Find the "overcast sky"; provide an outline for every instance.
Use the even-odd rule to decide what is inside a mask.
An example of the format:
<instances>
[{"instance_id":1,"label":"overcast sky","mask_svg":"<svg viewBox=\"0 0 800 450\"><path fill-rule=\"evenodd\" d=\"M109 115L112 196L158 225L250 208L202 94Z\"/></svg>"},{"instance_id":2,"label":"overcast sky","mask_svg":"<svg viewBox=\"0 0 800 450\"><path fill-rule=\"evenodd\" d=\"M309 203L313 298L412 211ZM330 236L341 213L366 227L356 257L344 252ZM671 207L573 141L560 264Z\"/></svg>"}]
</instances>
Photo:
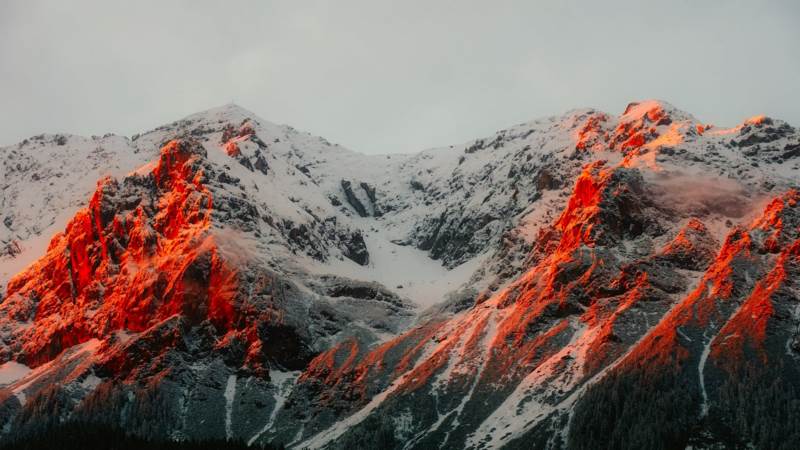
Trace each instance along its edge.
<instances>
[{"instance_id":1,"label":"overcast sky","mask_svg":"<svg viewBox=\"0 0 800 450\"><path fill-rule=\"evenodd\" d=\"M87 135L112 132L131 135L198 111L234 101L270 121L289 124L364 153L407 152L466 141L517 123L590 105L617 114L630 101L652 97L666 100L707 122L731 126L759 112L800 125L800 1L794 1L519 1L307 1L15 1L0 1L0 146L43 132L64 132Z\"/></svg>"}]
</instances>

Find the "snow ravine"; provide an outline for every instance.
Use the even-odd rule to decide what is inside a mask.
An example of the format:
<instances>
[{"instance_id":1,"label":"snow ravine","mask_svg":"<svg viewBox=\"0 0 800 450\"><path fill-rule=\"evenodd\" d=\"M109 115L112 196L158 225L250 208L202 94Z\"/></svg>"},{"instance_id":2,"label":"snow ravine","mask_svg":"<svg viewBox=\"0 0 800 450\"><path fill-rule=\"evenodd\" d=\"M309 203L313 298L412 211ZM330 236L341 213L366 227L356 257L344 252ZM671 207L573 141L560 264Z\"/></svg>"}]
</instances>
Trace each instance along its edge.
<instances>
[{"instance_id":1,"label":"snow ravine","mask_svg":"<svg viewBox=\"0 0 800 450\"><path fill-rule=\"evenodd\" d=\"M225 406L226 412L225 420L226 438L231 440L232 436L232 420L233 404L236 392L236 385L237 379L236 375L230 375L227 381L224 395L226 402Z\"/></svg>"}]
</instances>

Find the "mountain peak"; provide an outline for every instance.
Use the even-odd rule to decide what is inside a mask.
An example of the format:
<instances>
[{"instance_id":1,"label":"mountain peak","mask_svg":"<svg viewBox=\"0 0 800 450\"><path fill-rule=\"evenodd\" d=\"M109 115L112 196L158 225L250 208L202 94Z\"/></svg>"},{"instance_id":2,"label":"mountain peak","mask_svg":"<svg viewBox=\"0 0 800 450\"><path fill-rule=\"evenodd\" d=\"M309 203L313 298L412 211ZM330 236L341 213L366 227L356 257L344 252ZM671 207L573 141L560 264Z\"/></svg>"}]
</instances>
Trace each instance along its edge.
<instances>
[{"instance_id":1,"label":"mountain peak","mask_svg":"<svg viewBox=\"0 0 800 450\"><path fill-rule=\"evenodd\" d=\"M185 117L183 120L203 120L208 121L221 120L237 124L237 125L246 120L250 120L260 123L270 123L260 118L253 112L235 103L228 103L223 105L200 111Z\"/></svg>"},{"instance_id":2,"label":"mountain peak","mask_svg":"<svg viewBox=\"0 0 800 450\"><path fill-rule=\"evenodd\" d=\"M768 118L754 119L732 131L701 128L691 116L660 100L632 102L619 117L588 108L520 125L459 146L411 155L365 156L339 149L321 138L266 122L234 103L203 111L131 139L47 139L2 150L0 266L13 276L0 307L0 438L39 431L55 408L71 420L112 422L132 433L171 439L225 438L300 448L608 448L615 442L633 442L632 447L652 447L650 437L682 447L689 429L705 429L707 411L736 411L745 419L765 395L755 383L741 385L725 371L724 355L731 354L769 382L780 380L786 393L800 392L795 279L799 278L800 132ZM745 442L756 441L731 418L715 417ZM645 441L630 440L629 430L644 431Z\"/></svg>"},{"instance_id":3,"label":"mountain peak","mask_svg":"<svg viewBox=\"0 0 800 450\"><path fill-rule=\"evenodd\" d=\"M657 123L660 119L668 118L672 121L685 121L693 124L699 122L693 116L688 113L677 108L666 101L654 99L648 99L629 103L618 120L623 123L646 120L652 123Z\"/></svg>"}]
</instances>

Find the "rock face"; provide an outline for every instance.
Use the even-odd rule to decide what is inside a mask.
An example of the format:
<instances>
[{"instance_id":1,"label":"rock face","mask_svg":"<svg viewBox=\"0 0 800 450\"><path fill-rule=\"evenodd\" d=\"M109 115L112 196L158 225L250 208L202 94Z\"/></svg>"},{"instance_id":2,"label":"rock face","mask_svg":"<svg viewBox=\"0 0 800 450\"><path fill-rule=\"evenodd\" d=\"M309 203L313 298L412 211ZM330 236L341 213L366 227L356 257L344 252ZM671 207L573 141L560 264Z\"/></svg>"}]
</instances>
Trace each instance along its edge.
<instances>
[{"instance_id":1,"label":"rock face","mask_svg":"<svg viewBox=\"0 0 800 450\"><path fill-rule=\"evenodd\" d=\"M301 448L772 448L795 448L800 442L800 298L795 281L800 278L799 131L779 120L756 116L729 130L705 124L661 101L632 102L620 117L584 109L518 126L460 146L410 155L368 156L356 154L288 127L273 125L231 105L192 116L130 139L116 138L39 137L1 150L4 189L0 265L8 279L0 296L0 417L4 437L20 437L58 422L85 420L111 423L141 435L179 439L221 437ZM99 183L90 187L75 169L78 156L95 162ZM38 216L25 210L19 193L37 192L29 201Z\"/></svg>"}]
</instances>

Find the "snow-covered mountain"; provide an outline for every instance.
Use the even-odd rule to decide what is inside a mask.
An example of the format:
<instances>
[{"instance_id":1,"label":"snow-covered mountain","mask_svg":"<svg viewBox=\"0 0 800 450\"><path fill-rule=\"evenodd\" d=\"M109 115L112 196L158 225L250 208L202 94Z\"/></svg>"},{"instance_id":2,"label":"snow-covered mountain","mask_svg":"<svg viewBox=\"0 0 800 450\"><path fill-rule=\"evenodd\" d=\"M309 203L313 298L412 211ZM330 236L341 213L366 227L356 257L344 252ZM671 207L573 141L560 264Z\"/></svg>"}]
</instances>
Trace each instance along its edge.
<instances>
[{"instance_id":1,"label":"snow-covered mountain","mask_svg":"<svg viewBox=\"0 0 800 450\"><path fill-rule=\"evenodd\" d=\"M232 104L206 111L131 138L41 135L0 150L0 216L0 420L5 440L60 422L97 421L121 426L133 433L174 439L219 437L304 448L652 448L751 446L758 448L795 448L800 441L800 277L800 131L783 122L759 115L731 129L706 124L662 101L631 103L619 117L588 108L523 124L465 144L404 155L362 155L286 126L271 124Z\"/></svg>"}]
</instances>

